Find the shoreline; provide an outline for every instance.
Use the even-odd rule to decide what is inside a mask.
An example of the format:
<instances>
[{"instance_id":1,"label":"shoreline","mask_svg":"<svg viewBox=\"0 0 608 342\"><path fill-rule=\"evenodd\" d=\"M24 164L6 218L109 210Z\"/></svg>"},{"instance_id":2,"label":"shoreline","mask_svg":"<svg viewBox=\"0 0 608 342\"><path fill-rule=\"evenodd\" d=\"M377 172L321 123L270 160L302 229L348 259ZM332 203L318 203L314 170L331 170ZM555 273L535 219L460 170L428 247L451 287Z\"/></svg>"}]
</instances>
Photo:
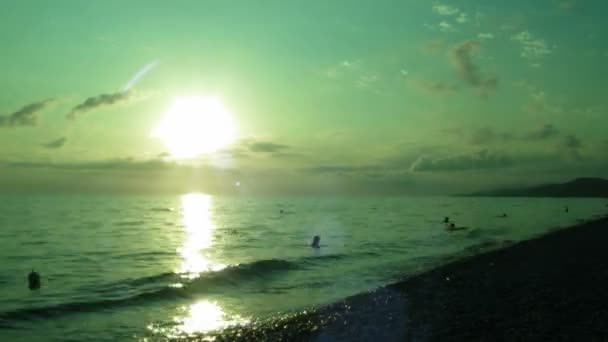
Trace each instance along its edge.
<instances>
[{"instance_id":1,"label":"shoreline","mask_svg":"<svg viewBox=\"0 0 608 342\"><path fill-rule=\"evenodd\" d=\"M417 341L442 340L603 340L608 339L608 273L608 215L576 225L555 230L541 236L504 247L454 261L395 283L349 297L331 304L306 311L286 314L186 339L214 338L218 341L261 341L265 340L286 341L328 341L371 340L394 341L413 340Z\"/></svg>"}]
</instances>

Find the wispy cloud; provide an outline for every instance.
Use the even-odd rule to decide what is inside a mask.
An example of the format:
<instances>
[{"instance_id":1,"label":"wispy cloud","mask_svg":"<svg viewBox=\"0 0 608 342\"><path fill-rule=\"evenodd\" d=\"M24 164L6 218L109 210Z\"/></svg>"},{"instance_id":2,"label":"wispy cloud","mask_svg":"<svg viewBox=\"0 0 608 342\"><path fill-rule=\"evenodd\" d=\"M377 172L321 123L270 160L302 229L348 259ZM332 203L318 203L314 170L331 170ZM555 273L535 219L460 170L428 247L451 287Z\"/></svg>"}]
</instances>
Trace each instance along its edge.
<instances>
[{"instance_id":1,"label":"wispy cloud","mask_svg":"<svg viewBox=\"0 0 608 342\"><path fill-rule=\"evenodd\" d=\"M344 60L325 70L325 75L327 78L360 88L365 88L371 91L377 91L374 86L378 84L380 77L378 73L374 69L369 67L364 61L360 60L353 61L351 60Z\"/></svg>"},{"instance_id":2,"label":"wispy cloud","mask_svg":"<svg viewBox=\"0 0 608 342\"><path fill-rule=\"evenodd\" d=\"M473 57L481 45L478 41L468 40L457 45L452 49L450 54L452 63L456 69L460 78L466 83L471 86L478 89L483 97L485 97L497 87L498 81L496 77L484 77L481 73L478 67L474 62Z\"/></svg>"},{"instance_id":3,"label":"wispy cloud","mask_svg":"<svg viewBox=\"0 0 608 342\"><path fill-rule=\"evenodd\" d=\"M433 81L421 79L411 79L408 83L415 89L421 90L425 92L433 94L446 93L450 93L454 92L458 90L458 88L455 84L442 81Z\"/></svg>"},{"instance_id":4,"label":"wispy cloud","mask_svg":"<svg viewBox=\"0 0 608 342\"><path fill-rule=\"evenodd\" d=\"M566 148L573 149L577 149L582 147L582 143L580 140L580 139L573 135L568 135L564 137L563 144Z\"/></svg>"},{"instance_id":5,"label":"wispy cloud","mask_svg":"<svg viewBox=\"0 0 608 342\"><path fill-rule=\"evenodd\" d=\"M526 30L518 33L512 36L511 40L518 42L521 46L521 57L531 60L539 59L551 53L551 51L545 40L534 37L530 32Z\"/></svg>"},{"instance_id":6,"label":"wispy cloud","mask_svg":"<svg viewBox=\"0 0 608 342\"><path fill-rule=\"evenodd\" d=\"M542 142L562 137L566 137L552 124L548 123L541 126L518 132L506 132L495 129L491 127L481 127L469 129L458 128L442 129L441 132L448 135L456 135L460 137L465 136L469 137L468 142L473 145L486 145L496 143L505 143L522 142L527 144L531 142Z\"/></svg>"},{"instance_id":7,"label":"wispy cloud","mask_svg":"<svg viewBox=\"0 0 608 342\"><path fill-rule=\"evenodd\" d=\"M455 30L453 26L453 25L446 21L441 21L438 25L439 30L443 32L450 32Z\"/></svg>"},{"instance_id":8,"label":"wispy cloud","mask_svg":"<svg viewBox=\"0 0 608 342\"><path fill-rule=\"evenodd\" d=\"M72 120L85 113L91 111L104 107L109 107L125 103L138 101L147 97L146 95L140 94L136 95L134 91L129 91L125 92L120 92L91 96L81 103L73 107L71 111L67 114L67 118Z\"/></svg>"},{"instance_id":9,"label":"wispy cloud","mask_svg":"<svg viewBox=\"0 0 608 342\"><path fill-rule=\"evenodd\" d=\"M470 138L470 143L476 145L484 145L493 143L498 142L504 142L509 141L514 139L514 137L511 133L507 133L497 132L492 129L488 127L482 127L484 128L479 128L472 130Z\"/></svg>"},{"instance_id":10,"label":"wispy cloud","mask_svg":"<svg viewBox=\"0 0 608 342\"><path fill-rule=\"evenodd\" d=\"M462 24L467 23L469 20L468 14L461 12L455 20L459 23Z\"/></svg>"},{"instance_id":11,"label":"wispy cloud","mask_svg":"<svg viewBox=\"0 0 608 342\"><path fill-rule=\"evenodd\" d=\"M513 165L511 159L502 153L492 152L486 150L482 150L477 152L469 154L462 154L440 158L421 157L412 164L410 170L416 172L425 172L440 171L442 172L453 171L477 170L503 168Z\"/></svg>"},{"instance_id":12,"label":"wispy cloud","mask_svg":"<svg viewBox=\"0 0 608 342\"><path fill-rule=\"evenodd\" d=\"M158 159L144 160L137 160L133 158L117 158L117 159L83 162L63 163L41 162L6 162L2 164L10 167L33 168L69 170L151 170L164 169L176 166L176 164L163 161Z\"/></svg>"},{"instance_id":13,"label":"wispy cloud","mask_svg":"<svg viewBox=\"0 0 608 342\"><path fill-rule=\"evenodd\" d=\"M323 165L321 166L307 168L303 169L303 171L316 174L333 174L331 173L340 174L367 171L377 168L373 167L364 167L349 165Z\"/></svg>"},{"instance_id":14,"label":"wispy cloud","mask_svg":"<svg viewBox=\"0 0 608 342\"><path fill-rule=\"evenodd\" d=\"M378 75L369 73L371 74L365 74L360 76L356 82L356 85L363 88L369 87L376 83L379 79Z\"/></svg>"},{"instance_id":15,"label":"wispy cloud","mask_svg":"<svg viewBox=\"0 0 608 342\"><path fill-rule=\"evenodd\" d=\"M46 99L28 104L22 107L18 110L5 116L0 116L0 127L10 127L29 126L33 126L37 125L38 121L38 114L48 107L52 103L56 100L52 98Z\"/></svg>"},{"instance_id":16,"label":"wispy cloud","mask_svg":"<svg viewBox=\"0 0 608 342\"><path fill-rule=\"evenodd\" d=\"M558 5L561 9L569 10L575 8L576 6L576 2L574 1L560 1Z\"/></svg>"},{"instance_id":17,"label":"wispy cloud","mask_svg":"<svg viewBox=\"0 0 608 342\"><path fill-rule=\"evenodd\" d=\"M443 40L434 40L427 42L423 47L424 52L431 54L436 54L445 52L447 45L445 41Z\"/></svg>"},{"instance_id":18,"label":"wispy cloud","mask_svg":"<svg viewBox=\"0 0 608 342\"><path fill-rule=\"evenodd\" d=\"M289 148L289 146L281 144L270 142L259 141L250 142L247 146L250 151L255 152L266 153L270 153L281 152Z\"/></svg>"},{"instance_id":19,"label":"wispy cloud","mask_svg":"<svg viewBox=\"0 0 608 342\"><path fill-rule=\"evenodd\" d=\"M342 75L350 70L356 69L360 66L360 61L344 60L330 67L325 70L325 75L329 78L335 79Z\"/></svg>"},{"instance_id":20,"label":"wispy cloud","mask_svg":"<svg viewBox=\"0 0 608 342\"><path fill-rule=\"evenodd\" d=\"M580 151L583 145L580 139L574 135L567 135L563 137L563 138L559 147L564 149L567 154L571 157L578 160L582 158Z\"/></svg>"},{"instance_id":21,"label":"wispy cloud","mask_svg":"<svg viewBox=\"0 0 608 342\"><path fill-rule=\"evenodd\" d=\"M53 140L47 143L42 144L42 146L48 149L58 149L64 146L67 141L67 139L66 137L62 137L55 140Z\"/></svg>"},{"instance_id":22,"label":"wispy cloud","mask_svg":"<svg viewBox=\"0 0 608 342\"><path fill-rule=\"evenodd\" d=\"M543 140L555 137L559 135L559 131L551 124L546 124L541 127L537 129L535 129L526 134L522 137L526 140Z\"/></svg>"},{"instance_id":23,"label":"wispy cloud","mask_svg":"<svg viewBox=\"0 0 608 342\"><path fill-rule=\"evenodd\" d=\"M437 25L437 29L443 32L448 32L455 31L453 24L447 20L452 20L459 24L464 24L469 22L469 17L467 13L463 11L456 7L444 4L436 4L432 6L432 11L446 19L442 21Z\"/></svg>"},{"instance_id":24,"label":"wispy cloud","mask_svg":"<svg viewBox=\"0 0 608 342\"><path fill-rule=\"evenodd\" d=\"M440 15L445 16L452 16L456 15L460 13L460 10L457 8L449 5L441 4L434 4L432 8L434 12Z\"/></svg>"},{"instance_id":25,"label":"wispy cloud","mask_svg":"<svg viewBox=\"0 0 608 342\"><path fill-rule=\"evenodd\" d=\"M496 37L491 33L479 33L477 36L478 39L481 40L492 40Z\"/></svg>"}]
</instances>

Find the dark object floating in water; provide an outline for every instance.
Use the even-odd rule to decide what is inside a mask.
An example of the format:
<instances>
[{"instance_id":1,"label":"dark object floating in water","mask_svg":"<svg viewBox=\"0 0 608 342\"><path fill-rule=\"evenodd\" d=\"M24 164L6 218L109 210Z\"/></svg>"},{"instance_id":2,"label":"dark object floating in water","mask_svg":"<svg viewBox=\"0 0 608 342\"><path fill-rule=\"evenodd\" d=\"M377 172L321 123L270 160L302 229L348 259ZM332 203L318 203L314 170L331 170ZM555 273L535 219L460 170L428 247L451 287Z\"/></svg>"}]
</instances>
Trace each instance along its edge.
<instances>
[{"instance_id":1,"label":"dark object floating in water","mask_svg":"<svg viewBox=\"0 0 608 342\"><path fill-rule=\"evenodd\" d=\"M319 235L315 235L311 244L312 249L313 248L320 248L320 237Z\"/></svg>"},{"instance_id":2,"label":"dark object floating in water","mask_svg":"<svg viewBox=\"0 0 608 342\"><path fill-rule=\"evenodd\" d=\"M38 289L41 287L41 283L40 276L38 273L33 270L29 273L28 278L28 286L30 290L33 290Z\"/></svg>"},{"instance_id":3,"label":"dark object floating in water","mask_svg":"<svg viewBox=\"0 0 608 342\"><path fill-rule=\"evenodd\" d=\"M569 212L569 210L568 206L565 206L565 212Z\"/></svg>"},{"instance_id":4,"label":"dark object floating in water","mask_svg":"<svg viewBox=\"0 0 608 342\"><path fill-rule=\"evenodd\" d=\"M449 217L446 216L443 221L443 222L447 224L448 222L449 224Z\"/></svg>"},{"instance_id":5,"label":"dark object floating in water","mask_svg":"<svg viewBox=\"0 0 608 342\"><path fill-rule=\"evenodd\" d=\"M464 230L468 228L469 227L464 226L458 227L456 227L455 223L451 223L446 225L446 229L449 231L453 231Z\"/></svg>"}]
</instances>

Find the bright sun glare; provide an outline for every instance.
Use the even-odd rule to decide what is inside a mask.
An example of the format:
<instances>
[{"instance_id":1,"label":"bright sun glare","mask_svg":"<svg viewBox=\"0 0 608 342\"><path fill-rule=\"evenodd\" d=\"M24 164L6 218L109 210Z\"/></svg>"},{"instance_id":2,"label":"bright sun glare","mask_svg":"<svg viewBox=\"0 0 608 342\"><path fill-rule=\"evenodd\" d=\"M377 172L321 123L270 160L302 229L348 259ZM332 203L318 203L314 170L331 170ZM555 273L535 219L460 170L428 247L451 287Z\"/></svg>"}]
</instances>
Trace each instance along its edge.
<instances>
[{"instance_id":1,"label":"bright sun glare","mask_svg":"<svg viewBox=\"0 0 608 342\"><path fill-rule=\"evenodd\" d=\"M214 98L204 97L177 98L151 135L163 141L172 158L192 158L217 151L233 142L235 138L235 128L231 114L220 101Z\"/></svg>"}]
</instances>

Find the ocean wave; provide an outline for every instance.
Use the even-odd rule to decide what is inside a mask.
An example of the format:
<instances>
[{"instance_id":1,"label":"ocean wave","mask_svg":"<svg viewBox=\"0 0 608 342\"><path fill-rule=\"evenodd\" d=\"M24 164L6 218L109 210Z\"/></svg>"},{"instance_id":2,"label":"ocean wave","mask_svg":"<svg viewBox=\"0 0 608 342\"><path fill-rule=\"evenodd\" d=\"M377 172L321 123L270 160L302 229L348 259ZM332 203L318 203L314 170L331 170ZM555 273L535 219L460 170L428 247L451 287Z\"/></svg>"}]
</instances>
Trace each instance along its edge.
<instances>
[{"instance_id":1,"label":"ocean wave","mask_svg":"<svg viewBox=\"0 0 608 342\"><path fill-rule=\"evenodd\" d=\"M166 299L185 298L189 297L183 289L172 287L166 287L158 290L142 292L134 295L114 298L91 300L76 301L38 307L23 308L10 311L0 312L0 325L4 322L19 320L39 319L51 317L55 317L58 315L74 313L88 312L120 306L131 305L156 299Z\"/></svg>"},{"instance_id":2,"label":"ocean wave","mask_svg":"<svg viewBox=\"0 0 608 342\"><path fill-rule=\"evenodd\" d=\"M279 276L285 272L317 266L329 262L359 255L337 254L306 256L289 260L279 259L268 259L232 265L217 271L202 273L193 278L191 274L184 274L169 272L136 278L131 278L92 287L81 288L80 291L86 292L85 299L44 306L21 308L11 311L0 312L0 323L48 317L83 312L87 312L110 309L123 306L145 304L152 301L183 299L193 298L199 294L219 289L223 291L230 287L237 287L246 284L249 280Z\"/></svg>"},{"instance_id":3,"label":"ocean wave","mask_svg":"<svg viewBox=\"0 0 608 342\"><path fill-rule=\"evenodd\" d=\"M190 279L183 274L169 272L138 278L125 280L88 289L89 294L97 295L92 298L46 306L23 308L10 311L0 312L0 325L4 322L41 318L83 312L88 312L124 306L142 304L152 301L168 300L192 298L197 294L217 286L222 287L240 284L247 279L270 276L279 272L300 268L294 263L286 260L276 259L270 259L229 266L219 271L203 273L196 278Z\"/></svg>"}]
</instances>

